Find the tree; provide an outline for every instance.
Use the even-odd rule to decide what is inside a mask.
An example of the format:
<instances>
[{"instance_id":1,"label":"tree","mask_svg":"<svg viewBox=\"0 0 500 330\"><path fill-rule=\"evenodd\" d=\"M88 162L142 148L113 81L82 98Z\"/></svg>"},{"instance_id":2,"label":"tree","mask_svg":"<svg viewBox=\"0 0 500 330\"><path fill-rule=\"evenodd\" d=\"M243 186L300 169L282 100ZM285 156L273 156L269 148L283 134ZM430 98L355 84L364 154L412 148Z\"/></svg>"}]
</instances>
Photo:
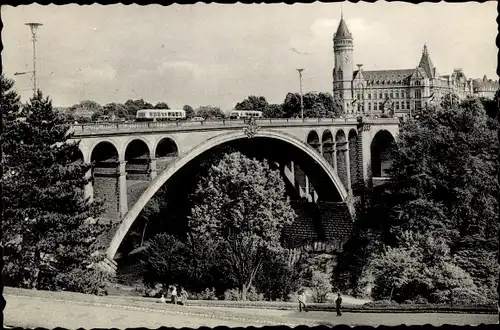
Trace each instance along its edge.
<instances>
[{"instance_id":1,"label":"tree","mask_svg":"<svg viewBox=\"0 0 500 330\"><path fill-rule=\"evenodd\" d=\"M241 153L237 152L225 156L216 166L212 166L207 177L200 182L193 197L195 203L188 221L192 236L196 238L214 240L220 249L220 257L228 270L228 276L231 276L241 289L243 299L246 299L246 294L257 274L267 252L271 248L280 246L280 238L283 227L293 221L296 216L285 194L285 185L278 171L271 170L267 162L261 162L244 157Z\"/></svg>"},{"instance_id":2,"label":"tree","mask_svg":"<svg viewBox=\"0 0 500 330\"><path fill-rule=\"evenodd\" d=\"M498 208L496 197L498 190L495 177L498 146L495 123L486 113L482 103L476 98L468 98L457 105L452 96L449 102L444 102L442 106L424 108L419 114L419 119L403 123L389 173L392 179L383 192L379 202L386 209L385 222L393 235L405 230L441 236L449 246L456 266L460 265L465 272L472 275L478 290L482 290L486 284L480 276L476 275L478 269L486 276L495 270L485 266L491 253L497 250ZM465 263L462 256L472 254L483 257L470 259Z\"/></svg>"},{"instance_id":3,"label":"tree","mask_svg":"<svg viewBox=\"0 0 500 330\"><path fill-rule=\"evenodd\" d=\"M208 119L225 118L224 114L219 107L205 106L199 106L201 107L197 108L195 112L196 116L199 116L205 118L203 119Z\"/></svg>"},{"instance_id":4,"label":"tree","mask_svg":"<svg viewBox=\"0 0 500 330\"><path fill-rule=\"evenodd\" d=\"M303 95L304 118L333 118L338 117L341 111L338 104L333 101L333 97L327 93L310 92ZM296 93L288 93L282 106L285 117L289 118L301 116L300 94Z\"/></svg>"},{"instance_id":5,"label":"tree","mask_svg":"<svg viewBox=\"0 0 500 330\"><path fill-rule=\"evenodd\" d=\"M159 102L153 107L156 109L170 109L170 108L166 102Z\"/></svg>"},{"instance_id":6,"label":"tree","mask_svg":"<svg viewBox=\"0 0 500 330\"><path fill-rule=\"evenodd\" d=\"M68 119L73 119L79 121L83 121L87 118L90 119L96 114L101 114L103 111L103 107L95 101L86 100L81 102L70 107L67 111L68 115L69 115Z\"/></svg>"},{"instance_id":7,"label":"tree","mask_svg":"<svg viewBox=\"0 0 500 330\"><path fill-rule=\"evenodd\" d=\"M263 111L263 117L268 118L283 118L284 114L283 112L282 105L276 104L269 104Z\"/></svg>"},{"instance_id":8,"label":"tree","mask_svg":"<svg viewBox=\"0 0 500 330\"><path fill-rule=\"evenodd\" d=\"M265 98L262 96L254 96L252 95L247 98L241 102L238 102L235 107L235 110L260 111L264 111L269 105Z\"/></svg>"},{"instance_id":9,"label":"tree","mask_svg":"<svg viewBox=\"0 0 500 330\"><path fill-rule=\"evenodd\" d=\"M186 118L189 119L194 117L195 116L195 112L193 108L189 105L185 105L184 104L183 109L186 113Z\"/></svg>"},{"instance_id":10,"label":"tree","mask_svg":"<svg viewBox=\"0 0 500 330\"><path fill-rule=\"evenodd\" d=\"M102 114L99 114L99 116L102 115L114 116L118 118L134 119L133 118L135 117L131 117L128 110L126 106L122 104L111 102L113 103L109 103L104 106Z\"/></svg>"},{"instance_id":11,"label":"tree","mask_svg":"<svg viewBox=\"0 0 500 330\"><path fill-rule=\"evenodd\" d=\"M69 127L53 110L50 99L44 99L40 91L19 113L18 96L11 90L13 82L1 75L2 134L3 154L2 162L3 172L2 180L3 224L2 244L4 248L4 278L9 285L40 289L58 289L71 288L71 278L80 271L89 272L88 267L98 260L91 257L97 237L108 228L95 220L99 211L99 205L88 201L84 196L84 187L89 181L85 176L91 165L77 161L79 155L78 142L67 142L72 136L67 134Z\"/></svg>"},{"instance_id":12,"label":"tree","mask_svg":"<svg viewBox=\"0 0 500 330\"><path fill-rule=\"evenodd\" d=\"M146 102L142 99L138 100L127 100L124 104L127 109L129 117L131 118L135 118L136 116L137 111L143 109L149 109L153 108L153 105L147 102Z\"/></svg>"}]
</instances>

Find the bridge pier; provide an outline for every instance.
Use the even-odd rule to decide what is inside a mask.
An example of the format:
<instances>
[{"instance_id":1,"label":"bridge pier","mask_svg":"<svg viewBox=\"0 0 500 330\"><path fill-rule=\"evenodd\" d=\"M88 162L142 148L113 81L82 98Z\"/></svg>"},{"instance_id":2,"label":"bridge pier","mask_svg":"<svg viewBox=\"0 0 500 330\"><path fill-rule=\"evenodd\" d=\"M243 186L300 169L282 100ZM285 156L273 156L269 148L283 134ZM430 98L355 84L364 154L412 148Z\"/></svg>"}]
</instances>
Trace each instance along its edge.
<instances>
[{"instance_id":1,"label":"bridge pier","mask_svg":"<svg viewBox=\"0 0 500 330\"><path fill-rule=\"evenodd\" d=\"M104 208L103 217L114 221L118 221L128 212L127 197L127 186L125 166L127 162L123 161L108 161L106 162L100 162L93 170L93 179L94 183L93 188L93 196L98 197L104 200Z\"/></svg>"},{"instance_id":2,"label":"bridge pier","mask_svg":"<svg viewBox=\"0 0 500 330\"><path fill-rule=\"evenodd\" d=\"M94 191L92 183L92 169L89 169L85 174L85 179L90 179L88 183L85 185L84 190L84 195L87 200L88 198L89 203L93 202L94 196Z\"/></svg>"},{"instance_id":3,"label":"bridge pier","mask_svg":"<svg viewBox=\"0 0 500 330\"><path fill-rule=\"evenodd\" d=\"M156 178L157 174L157 162L156 158L152 158L151 157L149 166L150 172L150 179L153 180Z\"/></svg>"}]
</instances>

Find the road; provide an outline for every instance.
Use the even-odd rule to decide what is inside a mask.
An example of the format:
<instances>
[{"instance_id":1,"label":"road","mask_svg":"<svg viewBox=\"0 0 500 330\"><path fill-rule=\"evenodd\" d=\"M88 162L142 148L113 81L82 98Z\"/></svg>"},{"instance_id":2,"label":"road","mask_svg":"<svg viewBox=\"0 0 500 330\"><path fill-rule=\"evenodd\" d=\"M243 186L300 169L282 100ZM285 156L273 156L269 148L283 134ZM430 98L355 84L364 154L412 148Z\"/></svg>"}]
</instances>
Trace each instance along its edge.
<instances>
[{"instance_id":1,"label":"road","mask_svg":"<svg viewBox=\"0 0 500 330\"><path fill-rule=\"evenodd\" d=\"M204 307L189 307L166 305L152 303L135 306L112 303L100 303L57 300L49 298L6 295L7 304L4 314L4 325L27 328L43 327L48 329L58 327L71 329L84 328L118 328L122 329L133 327L157 328L163 326L180 328L185 327L197 328L203 326L213 327L220 326L237 327L273 325L286 325L290 326L303 325L331 325L338 324L361 325L398 325L431 324L437 326L444 324L464 325L493 324L498 320L496 315L480 314L451 314L437 313L399 314L377 313L345 313L340 317L336 317L334 313L324 312L315 312L301 313L294 311Z\"/></svg>"}]
</instances>

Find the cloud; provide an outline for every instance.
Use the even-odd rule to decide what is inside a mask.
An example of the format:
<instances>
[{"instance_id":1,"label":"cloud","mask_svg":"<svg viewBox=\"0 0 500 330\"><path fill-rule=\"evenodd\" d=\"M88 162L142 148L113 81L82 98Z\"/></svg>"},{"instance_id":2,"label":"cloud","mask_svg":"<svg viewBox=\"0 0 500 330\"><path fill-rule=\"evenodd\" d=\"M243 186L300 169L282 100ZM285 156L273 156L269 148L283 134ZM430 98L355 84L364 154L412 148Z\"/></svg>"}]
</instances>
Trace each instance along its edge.
<instances>
[{"instance_id":1,"label":"cloud","mask_svg":"<svg viewBox=\"0 0 500 330\"><path fill-rule=\"evenodd\" d=\"M110 66L103 65L105 66L102 66L92 67L88 66L84 68L78 70L82 72L80 74L83 79L87 81L100 80L104 80L111 81L115 79L116 75L116 70Z\"/></svg>"},{"instance_id":2,"label":"cloud","mask_svg":"<svg viewBox=\"0 0 500 330\"><path fill-rule=\"evenodd\" d=\"M335 33L339 21L335 19L331 19L319 18L321 19L316 19L310 27L310 30L318 37L323 38L326 36L333 36L333 33Z\"/></svg>"},{"instance_id":3,"label":"cloud","mask_svg":"<svg viewBox=\"0 0 500 330\"><path fill-rule=\"evenodd\" d=\"M165 72L166 71L174 70L187 71L192 73L195 77L199 77L200 75L204 73L204 70L196 64L188 61L171 61L167 62L163 62L158 66L157 71L157 72L161 74Z\"/></svg>"}]
</instances>

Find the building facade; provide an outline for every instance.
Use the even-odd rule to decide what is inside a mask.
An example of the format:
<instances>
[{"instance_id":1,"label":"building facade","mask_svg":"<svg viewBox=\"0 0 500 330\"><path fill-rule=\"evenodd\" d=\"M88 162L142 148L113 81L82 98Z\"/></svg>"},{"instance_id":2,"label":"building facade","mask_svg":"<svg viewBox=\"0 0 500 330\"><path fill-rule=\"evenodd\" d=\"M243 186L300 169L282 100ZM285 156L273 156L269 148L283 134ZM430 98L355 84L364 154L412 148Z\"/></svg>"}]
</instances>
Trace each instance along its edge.
<instances>
[{"instance_id":1,"label":"building facade","mask_svg":"<svg viewBox=\"0 0 500 330\"><path fill-rule=\"evenodd\" d=\"M357 70L354 70L353 54L354 46L353 38L342 16L333 40L334 58L333 81L333 96L335 101L341 103L346 116L366 115L379 117L384 116L394 116L405 119L412 115L412 111L419 110L427 103L438 101L440 97L448 93L454 93L461 99L475 94L479 96L493 97L498 87L498 81L486 80L486 76L482 81L467 78L462 69L455 69L451 75L439 75L431 60L429 52L426 45L424 45L420 61L415 68L398 70L364 70L362 64L357 64Z\"/></svg>"}]
</instances>

